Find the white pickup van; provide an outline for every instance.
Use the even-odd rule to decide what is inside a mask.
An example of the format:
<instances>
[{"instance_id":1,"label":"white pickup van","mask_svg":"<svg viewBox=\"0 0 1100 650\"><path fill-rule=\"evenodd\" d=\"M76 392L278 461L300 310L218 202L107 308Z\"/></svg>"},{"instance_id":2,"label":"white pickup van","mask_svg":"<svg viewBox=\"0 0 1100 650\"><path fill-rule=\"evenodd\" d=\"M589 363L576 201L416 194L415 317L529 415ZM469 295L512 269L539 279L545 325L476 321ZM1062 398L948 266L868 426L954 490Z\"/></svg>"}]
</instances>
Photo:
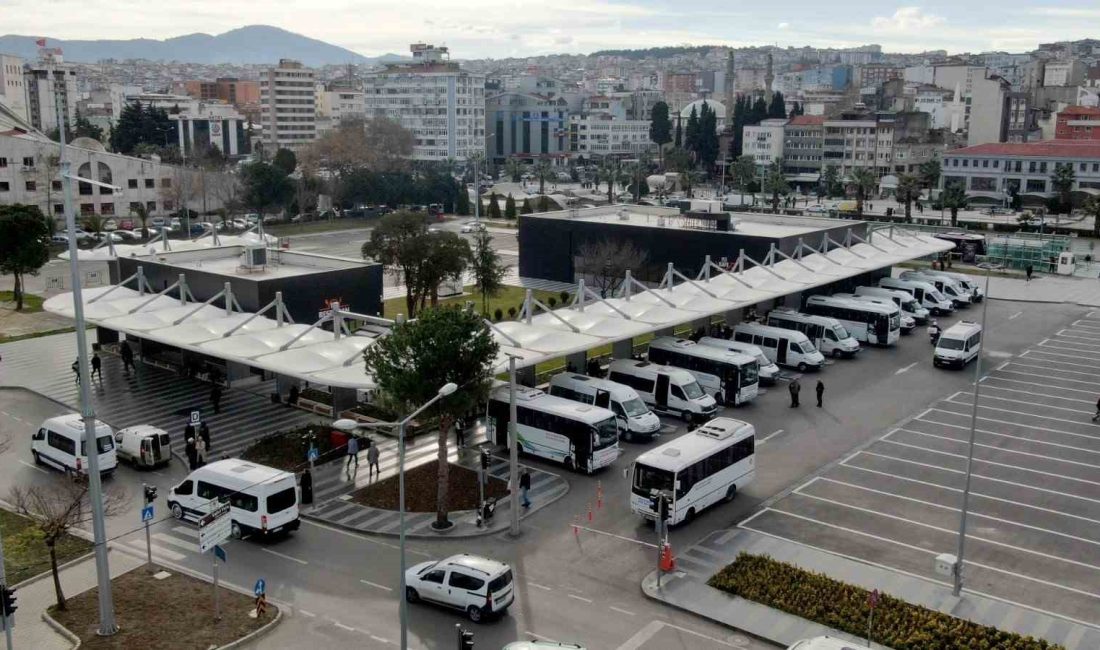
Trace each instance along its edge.
<instances>
[{"instance_id":1,"label":"white pickup van","mask_svg":"<svg viewBox=\"0 0 1100 650\"><path fill-rule=\"evenodd\" d=\"M687 422L710 419L716 413L717 407L715 400L704 392L694 377L686 370L633 359L621 359L612 361L609 371L609 380L632 387L645 402L658 411L678 414Z\"/></svg>"},{"instance_id":2,"label":"white pickup van","mask_svg":"<svg viewBox=\"0 0 1100 650\"><path fill-rule=\"evenodd\" d=\"M84 423L81 415L77 412L46 419L32 436L31 451L36 464L47 464L66 472L87 473L88 457L86 449ZM94 423L100 475L109 475L114 472L118 464L112 429L105 423L98 420Z\"/></svg>"},{"instance_id":3,"label":"white pickup van","mask_svg":"<svg viewBox=\"0 0 1100 650\"><path fill-rule=\"evenodd\" d=\"M196 521L226 502L230 503L231 533L235 540L254 533L265 537L298 529L300 524L296 481L294 475L288 472L238 459L226 459L211 463L193 471L181 482L170 490L167 500L168 507L176 519L192 519Z\"/></svg>"},{"instance_id":4,"label":"white pickup van","mask_svg":"<svg viewBox=\"0 0 1100 650\"><path fill-rule=\"evenodd\" d=\"M631 441L638 437L654 438L659 432L661 427L660 419L652 412L634 389L627 385L609 380L574 373L564 372L555 375L551 378L549 391L550 395L601 407L611 410L615 414L622 438Z\"/></svg>"}]
</instances>

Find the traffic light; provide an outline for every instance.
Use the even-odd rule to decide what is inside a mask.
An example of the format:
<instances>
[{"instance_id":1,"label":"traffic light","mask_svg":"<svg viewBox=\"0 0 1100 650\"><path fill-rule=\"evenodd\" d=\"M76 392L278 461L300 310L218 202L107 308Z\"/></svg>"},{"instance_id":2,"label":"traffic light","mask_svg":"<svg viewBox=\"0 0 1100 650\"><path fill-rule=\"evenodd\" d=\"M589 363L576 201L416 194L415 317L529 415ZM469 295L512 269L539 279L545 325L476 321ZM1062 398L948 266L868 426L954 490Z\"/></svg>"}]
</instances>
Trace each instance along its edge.
<instances>
[{"instance_id":1,"label":"traffic light","mask_svg":"<svg viewBox=\"0 0 1100 650\"><path fill-rule=\"evenodd\" d=\"M157 487L152 485L144 485L144 499L146 504L152 503L156 500L157 496Z\"/></svg>"},{"instance_id":2,"label":"traffic light","mask_svg":"<svg viewBox=\"0 0 1100 650\"><path fill-rule=\"evenodd\" d=\"M17 608L15 594L15 590L10 588L5 585L0 585L0 603L4 616L8 617L12 616Z\"/></svg>"}]
</instances>

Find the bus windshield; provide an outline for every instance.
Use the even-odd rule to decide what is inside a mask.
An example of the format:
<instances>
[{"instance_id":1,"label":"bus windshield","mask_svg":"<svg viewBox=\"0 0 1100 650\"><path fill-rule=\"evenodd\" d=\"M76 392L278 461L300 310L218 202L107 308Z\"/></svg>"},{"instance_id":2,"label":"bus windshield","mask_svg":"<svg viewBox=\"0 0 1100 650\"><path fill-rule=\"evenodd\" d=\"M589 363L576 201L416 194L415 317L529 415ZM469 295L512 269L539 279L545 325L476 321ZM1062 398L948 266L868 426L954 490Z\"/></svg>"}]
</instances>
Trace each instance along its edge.
<instances>
[{"instance_id":1,"label":"bus windshield","mask_svg":"<svg viewBox=\"0 0 1100 650\"><path fill-rule=\"evenodd\" d=\"M697 382L693 381L682 385L682 387L686 396L689 400L693 400L703 398L704 394Z\"/></svg>"},{"instance_id":2,"label":"bus windshield","mask_svg":"<svg viewBox=\"0 0 1100 650\"><path fill-rule=\"evenodd\" d=\"M917 313L921 308L919 304L914 300L909 300L902 304L902 308L906 311L912 313Z\"/></svg>"},{"instance_id":3,"label":"bus windshield","mask_svg":"<svg viewBox=\"0 0 1100 650\"><path fill-rule=\"evenodd\" d=\"M649 409L640 398L634 398L621 403L624 411L628 417L637 417L649 413Z\"/></svg>"},{"instance_id":4,"label":"bus windshield","mask_svg":"<svg viewBox=\"0 0 1100 650\"><path fill-rule=\"evenodd\" d=\"M593 426L594 444L594 449L602 449L616 444L618 437L618 429L615 417L611 417L598 423Z\"/></svg>"},{"instance_id":5,"label":"bus windshield","mask_svg":"<svg viewBox=\"0 0 1100 650\"><path fill-rule=\"evenodd\" d=\"M947 302L945 296L938 291L933 290L933 291L927 293L934 301L939 302Z\"/></svg>"},{"instance_id":6,"label":"bus windshield","mask_svg":"<svg viewBox=\"0 0 1100 650\"><path fill-rule=\"evenodd\" d=\"M810 354L816 351L816 348L813 343L808 341L805 341L800 344L800 351L806 354Z\"/></svg>"},{"instance_id":7,"label":"bus windshield","mask_svg":"<svg viewBox=\"0 0 1100 650\"><path fill-rule=\"evenodd\" d=\"M963 340L959 339L950 339L941 337L937 343L937 347L949 350L962 350L964 346Z\"/></svg>"},{"instance_id":8,"label":"bus windshield","mask_svg":"<svg viewBox=\"0 0 1100 650\"><path fill-rule=\"evenodd\" d=\"M895 314L890 316L890 331L900 329L901 323L901 319L900 314Z\"/></svg>"},{"instance_id":9,"label":"bus windshield","mask_svg":"<svg viewBox=\"0 0 1100 650\"><path fill-rule=\"evenodd\" d=\"M843 325L837 324L833 329L833 331L836 336L838 341L844 340L850 337L850 336L846 329Z\"/></svg>"},{"instance_id":10,"label":"bus windshield","mask_svg":"<svg viewBox=\"0 0 1100 650\"><path fill-rule=\"evenodd\" d=\"M634 477L633 491L637 494L649 495L652 490L669 491L673 489L674 474L670 471L653 468L639 463L635 466Z\"/></svg>"},{"instance_id":11,"label":"bus windshield","mask_svg":"<svg viewBox=\"0 0 1100 650\"><path fill-rule=\"evenodd\" d=\"M759 367L758 363L751 363L740 367L740 386L749 386L758 383Z\"/></svg>"}]
</instances>

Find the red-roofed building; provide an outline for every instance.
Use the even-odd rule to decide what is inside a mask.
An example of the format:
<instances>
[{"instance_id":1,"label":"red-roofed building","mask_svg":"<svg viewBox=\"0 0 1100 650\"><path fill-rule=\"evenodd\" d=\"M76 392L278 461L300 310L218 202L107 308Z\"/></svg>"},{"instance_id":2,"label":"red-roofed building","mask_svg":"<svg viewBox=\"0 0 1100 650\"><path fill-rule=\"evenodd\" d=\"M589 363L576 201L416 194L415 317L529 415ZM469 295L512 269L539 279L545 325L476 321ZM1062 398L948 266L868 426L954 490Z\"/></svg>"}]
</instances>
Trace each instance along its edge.
<instances>
[{"instance_id":1,"label":"red-roofed building","mask_svg":"<svg viewBox=\"0 0 1100 650\"><path fill-rule=\"evenodd\" d=\"M1075 173L1074 193L1100 195L1100 140L1047 140L1027 143L988 143L948 151L944 153L942 187L955 183L962 183L972 198L999 202L1008 200L1012 193L1017 193L1026 199L1039 200L1054 196L1051 177L1057 164L1071 164Z\"/></svg>"},{"instance_id":2,"label":"red-roofed building","mask_svg":"<svg viewBox=\"0 0 1100 650\"><path fill-rule=\"evenodd\" d=\"M1070 106L1058 113L1056 120L1055 139L1060 140L1100 140L1100 108L1081 106Z\"/></svg>"}]
</instances>

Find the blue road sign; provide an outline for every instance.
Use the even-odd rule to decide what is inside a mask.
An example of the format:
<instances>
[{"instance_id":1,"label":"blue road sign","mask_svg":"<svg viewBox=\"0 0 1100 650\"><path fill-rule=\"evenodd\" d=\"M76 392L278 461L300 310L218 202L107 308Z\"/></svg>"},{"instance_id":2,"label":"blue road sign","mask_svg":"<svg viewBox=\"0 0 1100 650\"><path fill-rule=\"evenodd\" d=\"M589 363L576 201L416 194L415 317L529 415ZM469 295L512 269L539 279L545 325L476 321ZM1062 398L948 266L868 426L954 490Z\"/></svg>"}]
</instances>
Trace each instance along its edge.
<instances>
[{"instance_id":1,"label":"blue road sign","mask_svg":"<svg viewBox=\"0 0 1100 650\"><path fill-rule=\"evenodd\" d=\"M258 597L259 596L265 593L266 587L266 583L263 578L259 578L256 583L254 587L254 595Z\"/></svg>"},{"instance_id":2,"label":"blue road sign","mask_svg":"<svg viewBox=\"0 0 1100 650\"><path fill-rule=\"evenodd\" d=\"M307 462L313 462L319 459L319 451L317 447L311 446L307 453Z\"/></svg>"},{"instance_id":3,"label":"blue road sign","mask_svg":"<svg viewBox=\"0 0 1100 650\"><path fill-rule=\"evenodd\" d=\"M213 550L216 558L222 560L220 561L227 562L227 556L224 548L218 545L215 545Z\"/></svg>"},{"instance_id":4,"label":"blue road sign","mask_svg":"<svg viewBox=\"0 0 1100 650\"><path fill-rule=\"evenodd\" d=\"M141 519L143 523L153 520L154 516L154 504L147 504L142 508Z\"/></svg>"}]
</instances>

